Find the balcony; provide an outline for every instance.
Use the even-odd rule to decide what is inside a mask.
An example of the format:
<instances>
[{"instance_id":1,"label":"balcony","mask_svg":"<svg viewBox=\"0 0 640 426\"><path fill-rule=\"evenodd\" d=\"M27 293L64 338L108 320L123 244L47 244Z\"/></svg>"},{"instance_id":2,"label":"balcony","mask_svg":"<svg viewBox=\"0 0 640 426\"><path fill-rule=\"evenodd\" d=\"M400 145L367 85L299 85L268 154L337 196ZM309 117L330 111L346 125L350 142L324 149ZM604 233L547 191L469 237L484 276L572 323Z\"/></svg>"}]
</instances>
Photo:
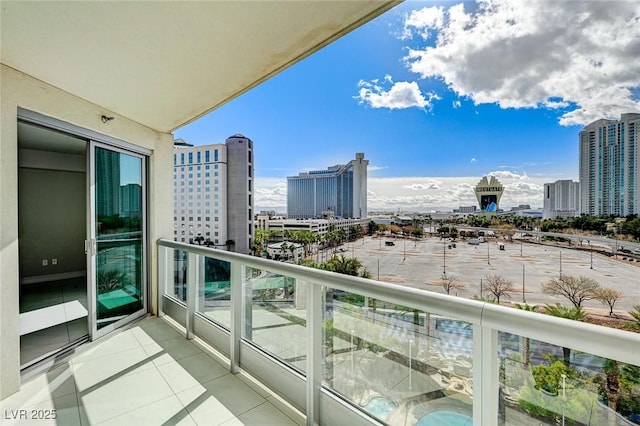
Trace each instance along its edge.
<instances>
[{"instance_id":1,"label":"balcony","mask_svg":"<svg viewBox=\"0 0 640 426\"><path fill-rule=\"evenodd\" d=\"M149 376L142 392L150 400L140 406L157 416L160 423L211 424L212 418L247 424L295 424L328 424L456 425L537 424L633 425L640 422L635 405L640 398L640 384L623 385L623 375L639 371L640 335L491 304L222 251L160 239L158 243L159 303L161 319L150 318L116 335L94 342L70 361L71 373L63 366L29 384L15 397L3 401L2 410L29 407L30 394L60 392L52 383L75 387L74 402L82 425L122 420L128 411L116 408L121 400L127 410L137 410L126 397L126 387L116 389L114 385L135 374ZM140 345L142 351L113 356L115 348L128 343ZM182 335L167 327L164 322L176 324ZM114 407L109 418L103 408L110 403ZM209 347L223 359L209 357ZM621 385L614 387L613 370ZM617 403L619 413L609 407ZM40 388L47 381L49 390Z\"/></svg>"},{"instance_id":2,"label":"balcony","mask_svg":"<svg viewBox=\"0 0 640 426\"><path fill-rule=\"evenodd\" d=\"M382 421L391 424L437 424L450 420L458 424L555 424L563 419L570 424L632 424L639 421L634 411L621 415L607 406L606 371L637 371L640 335L631 333L475 301L231 253L161 240L159 244L160 310L185 327L187 339L198 336L229 357L232 372L246 371L307 416L307 424L368 424ZM632 399L640 395L637 382L628 395Z\"/></svg>"}]
</instances>

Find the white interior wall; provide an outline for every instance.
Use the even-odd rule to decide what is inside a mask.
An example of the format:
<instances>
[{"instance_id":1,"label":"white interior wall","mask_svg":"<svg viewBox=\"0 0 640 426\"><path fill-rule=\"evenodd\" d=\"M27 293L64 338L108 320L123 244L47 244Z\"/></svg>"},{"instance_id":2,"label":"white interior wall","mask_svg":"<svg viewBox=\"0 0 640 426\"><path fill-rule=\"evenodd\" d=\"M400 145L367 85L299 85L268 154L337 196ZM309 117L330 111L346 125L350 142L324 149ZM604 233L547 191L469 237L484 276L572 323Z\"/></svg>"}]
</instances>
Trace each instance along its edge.
<instances>
[{"instance_id":1,"label":"white interior wall","mask_svg":"<svg viewBox=\"0 0 640 426\"><path fill-rule=\"evenodd\" d=\"M22 108L149 149L153 152L149 162L149 230L150 250L149 281L151 289L150 302L151 310L155 313L157 296L157 254L154 242L159 238L171 239L173 234L172 213L172 162L173 136L168 133L157 132L101 107L74 96L4 65L0 70L0 194L0 312L0 400L18 390L20 385L18 234L18 165L17 120L18 108ZM104 123L100 120L102 115L114 116L114 120Z\"/></svg>"}]
</instances>

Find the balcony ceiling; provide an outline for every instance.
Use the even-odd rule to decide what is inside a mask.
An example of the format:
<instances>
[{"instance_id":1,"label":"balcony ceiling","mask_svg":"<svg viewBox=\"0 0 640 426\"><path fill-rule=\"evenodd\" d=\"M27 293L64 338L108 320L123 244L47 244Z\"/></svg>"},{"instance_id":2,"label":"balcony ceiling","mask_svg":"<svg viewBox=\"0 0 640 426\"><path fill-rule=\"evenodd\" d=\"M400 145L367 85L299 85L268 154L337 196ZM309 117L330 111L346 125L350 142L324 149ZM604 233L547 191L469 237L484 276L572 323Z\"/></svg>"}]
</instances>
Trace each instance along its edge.
<instances>
[{"instance_id":1,"label":"balcony ceiling","mask_svg":"<svg viewBox=\"0 0 640 426\"><path fill-rule=\"evenodd\" d=\"M343 35L372 19L395 5L399 1L288 1L98 2L49 2L1 1L1 51L2 63L153 129L163 131L171 131L220 106Z\"/></svg>"}]
</instances>

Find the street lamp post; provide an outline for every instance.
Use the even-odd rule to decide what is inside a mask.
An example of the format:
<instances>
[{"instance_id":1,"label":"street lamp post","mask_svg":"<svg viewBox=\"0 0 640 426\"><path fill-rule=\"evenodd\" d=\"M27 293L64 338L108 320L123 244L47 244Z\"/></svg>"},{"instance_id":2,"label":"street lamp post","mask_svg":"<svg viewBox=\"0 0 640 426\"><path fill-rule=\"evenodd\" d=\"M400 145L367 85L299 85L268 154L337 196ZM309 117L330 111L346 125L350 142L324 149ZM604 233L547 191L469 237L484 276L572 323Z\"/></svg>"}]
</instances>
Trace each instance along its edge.
<instances>
[{"instance_id":1,"label":"street lamp post","mask_svg":"<svg viewBox=\"0 0 640 426\"><path fill-rule=\"evenodd\" d=\"M403 235L403 263L406 259L406 235Z\"/></svg>"},{"instance_id":2,"label":"street lamp post","mask_svg":"<svg viewBox=\"0 0 640 426\"><path fill-rule=\"evenodd\" d=\"M525 303L526 303L525 294L525 266L523 263L522 268L522 302Z\"/></svg>"},{"instance_id":3,"label":"street lamp post","mask_svg":"<svg viewBox=\"0 0 640 426\"><path fill-rule=\"evenodd\" d=\"M446 252L445 241L443 238L443 276L447 275L446 274Z\"/></svg>"},{"instance_id":4,"label":"street lamp post","mask_svg":"<svg viewBox=\"0 0 640 426\"><path fill-rule=\"evenodd\" d=\"M589 241L590 251L590 269L593 269L593 252L591 243Z\"/></svg>"},{"instance_id":5,"label":"street lamp post","mask_svg":"<svg viewBox=\"0 0 640 426\"><path fill-rule=\"evenodd\" d=\"M488 240L486 241L487 247L487 264L490 265L490 244Z\"/></svg>"},{"instance_id":6,"label":"street lamp post","mask_svg":"<svg viewBox=\"0 0 640 426\"><path fill-rule=\"evenodd\" d=\"M520 246L520 256L523 257L523 234L521 234L520 243L521 243Z\"/></svg>"},{"instance_id":7,"label":"street lamp post","mask_svg":"<svg viewBox=\"0 0 640 426\"><path fill-rule=\"evenodd\" d=\"M562 253L560 250L559 257L559 273L561 279L562 277Z\"/></svg>"}]
</instances>

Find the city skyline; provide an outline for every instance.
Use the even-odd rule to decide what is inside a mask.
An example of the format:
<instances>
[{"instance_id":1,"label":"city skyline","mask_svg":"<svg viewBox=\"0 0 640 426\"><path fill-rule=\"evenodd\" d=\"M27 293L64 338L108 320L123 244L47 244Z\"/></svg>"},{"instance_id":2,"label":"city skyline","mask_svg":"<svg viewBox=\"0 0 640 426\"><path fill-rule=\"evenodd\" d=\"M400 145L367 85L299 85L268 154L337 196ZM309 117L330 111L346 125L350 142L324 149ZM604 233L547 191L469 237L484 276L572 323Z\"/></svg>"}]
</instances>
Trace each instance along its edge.
<instances>
[{"instance_id":1,"label":"city skyline","mask_svg":"<svg viewBox=\"0 0 640 426\"><path fill-rule=\"evenodd\" d=\"M175 135L197 145L216 143L239 131L256 142L256 208L271 208L283 212L286 207L286 176L341 163L355 152L365 152L370 160L368 205L371 210L429 211L476 204L473 187L482 176L495 175L505 187L502 205L505 209L521 204L543 207L543 184L565 179L578 180L579 133L588 123L601 118L619 119L622 113L640 111L640 65L636 59L640 34L640 4L627 2L504 2L496 3L406 2L208 115L176 131Z\"/></svg>"}]
</instances>

